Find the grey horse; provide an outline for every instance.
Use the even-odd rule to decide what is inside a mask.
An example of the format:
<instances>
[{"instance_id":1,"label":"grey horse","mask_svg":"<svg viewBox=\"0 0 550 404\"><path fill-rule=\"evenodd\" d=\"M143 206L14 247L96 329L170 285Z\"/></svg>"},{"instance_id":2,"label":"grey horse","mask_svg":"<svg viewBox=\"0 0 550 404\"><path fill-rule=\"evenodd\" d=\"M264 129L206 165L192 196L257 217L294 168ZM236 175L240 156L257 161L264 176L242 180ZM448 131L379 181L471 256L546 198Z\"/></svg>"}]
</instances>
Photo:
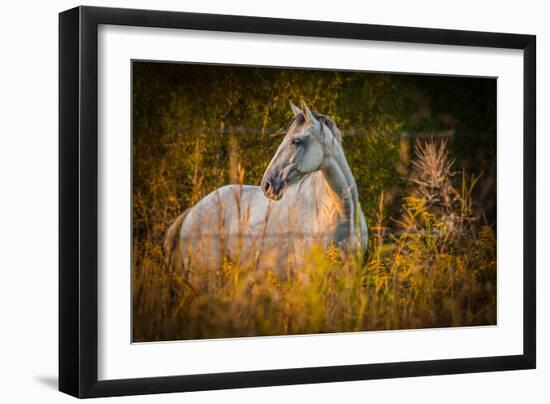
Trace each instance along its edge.
<instances>
[{"instance_id":1,"label":"grey horse","mask_svg":"<svg viewBox=\"0 0 550 404\"><path fill-rule=\"evenodd\" d=\"M357 186L345 156L342 144L342 136L334 121L327 116L313 112L302 102L301 109L290 103L294 116L286 126L286 133L274 156L265 171L260 186L235 184L223 186L209 194L177 218L167 231L164 246L167 264L173 269L178 268L184 272L201 268L217 269L226 258L241 265L272 269L276 272L285 272L292 268L299 268L303 263L305 255L315 246L325 248L332 244L348 253L363 254L367 244L367 226L358 198Z\"/></svg>"}]
</instances>

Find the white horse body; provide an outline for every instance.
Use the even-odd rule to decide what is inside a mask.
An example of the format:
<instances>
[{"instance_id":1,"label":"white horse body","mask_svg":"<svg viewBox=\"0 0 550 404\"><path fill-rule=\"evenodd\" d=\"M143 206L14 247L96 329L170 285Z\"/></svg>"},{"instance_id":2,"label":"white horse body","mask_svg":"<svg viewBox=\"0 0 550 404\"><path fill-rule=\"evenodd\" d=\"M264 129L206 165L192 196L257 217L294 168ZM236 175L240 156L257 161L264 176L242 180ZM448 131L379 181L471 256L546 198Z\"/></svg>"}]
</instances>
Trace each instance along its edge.
<instances>
[{"instance_id":1,"label":"white horse body","mask_svg":"<svg viewBox=\"0 0 550 404\"><path fill-rule=\"evenodd\" d=\"M219 268L225 258L245 266L254 265L258 268L270 268L278 272L301 265L305 254L315 245L326 247L332 243L349 252L363 252L367 242L367 225L359 204L356 184L343 152L336 126L324 116L311 113L304 104L304 112L293 106L298 121L292 125L265 173L261 187L248 185L228 185L218 189L205 197L182 216L177 231L178 243L164 242L179 249L178 258L186 271L195 267L212 269Z\"/></svg>"}]
</instances>

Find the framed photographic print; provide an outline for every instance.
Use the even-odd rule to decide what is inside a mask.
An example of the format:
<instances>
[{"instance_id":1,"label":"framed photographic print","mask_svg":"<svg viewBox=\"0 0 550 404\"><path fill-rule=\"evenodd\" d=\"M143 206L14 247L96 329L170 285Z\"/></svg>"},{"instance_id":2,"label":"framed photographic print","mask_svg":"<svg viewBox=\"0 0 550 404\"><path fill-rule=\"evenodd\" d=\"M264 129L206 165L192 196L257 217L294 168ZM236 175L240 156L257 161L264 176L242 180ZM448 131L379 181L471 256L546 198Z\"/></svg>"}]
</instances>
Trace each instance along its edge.
<instances>
[{"instance_id":1,"label":"framed photographic print","mask_svg":"<svg viewBox=\"0 0 550 404\"><path fill-rule=\"evenodd\" d=\"M535 36L525 35L157 11L80 7L60 13L60 332L59 389L78 398L522 369L535 368Z\"/></svg>"}]
</instances>

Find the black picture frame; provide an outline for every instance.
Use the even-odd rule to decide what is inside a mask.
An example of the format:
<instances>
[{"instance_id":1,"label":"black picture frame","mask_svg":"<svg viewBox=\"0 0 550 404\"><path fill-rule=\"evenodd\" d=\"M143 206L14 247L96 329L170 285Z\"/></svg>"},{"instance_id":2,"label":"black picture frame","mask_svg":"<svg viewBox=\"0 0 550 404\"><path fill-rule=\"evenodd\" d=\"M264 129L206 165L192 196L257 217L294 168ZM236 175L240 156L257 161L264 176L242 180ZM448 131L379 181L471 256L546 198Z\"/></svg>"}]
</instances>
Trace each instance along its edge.
<instances>
[{"instance_id":1,"label":"black picture frame","mask_svg":"<svg viewBox=\"0 0 550 404\"><path fill-rule=\"evenodd\" d=\"M59 271L59 387L61 391L80 398L283 385L494 371L536 368L536 142L535 133L536 111L536 36L526 35L314 21L158 11L86 7L77 7L59 14ZM189 375L98 381L98 87L98 28L100 24L235 32L399 42L518 49L523 51L524 68L523 113L524 168L523 303L523 355L406 362Z\"/></svg>"}]
</instances>

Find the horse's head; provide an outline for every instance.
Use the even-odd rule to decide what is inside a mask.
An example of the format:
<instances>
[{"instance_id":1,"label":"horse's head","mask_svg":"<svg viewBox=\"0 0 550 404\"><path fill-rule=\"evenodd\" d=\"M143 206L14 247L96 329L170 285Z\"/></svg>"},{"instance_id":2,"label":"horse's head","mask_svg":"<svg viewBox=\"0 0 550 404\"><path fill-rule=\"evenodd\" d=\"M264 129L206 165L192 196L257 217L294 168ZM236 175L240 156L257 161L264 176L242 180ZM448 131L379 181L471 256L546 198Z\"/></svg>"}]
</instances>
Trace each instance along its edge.
<instances>
[{"instance_id":1,"label":"horse's head","mask_svg":"<svg viewBox=\"0 0 550 404\"><path fill-rule=\"evenodd\" d=\"M287 126L286 135L267 168L262 179L261 187L266 197L276 200L281 199L287 187L299 181L305 176L320 169L324 160L329 152L326 136L332 131L330 138L340 140L340 133L330 118L310 111L306 104L302 102L302 110L290 102L294 117Z\"/></svg>"}]
</instances>

